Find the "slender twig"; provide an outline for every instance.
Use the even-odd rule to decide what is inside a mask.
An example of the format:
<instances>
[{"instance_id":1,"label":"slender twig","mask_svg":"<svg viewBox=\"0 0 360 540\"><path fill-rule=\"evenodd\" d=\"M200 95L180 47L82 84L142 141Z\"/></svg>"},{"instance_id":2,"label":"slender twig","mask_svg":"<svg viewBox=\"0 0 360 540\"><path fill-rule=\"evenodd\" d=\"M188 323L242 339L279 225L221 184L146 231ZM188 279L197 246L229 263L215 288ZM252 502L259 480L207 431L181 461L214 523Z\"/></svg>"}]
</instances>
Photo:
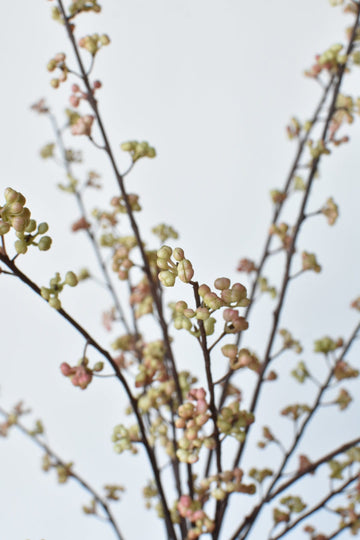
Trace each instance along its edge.
<instances>
[{"instance_id":1,"label":"slender twig","mask_svg":"<svg viewBox=\"0 0 360 540\"><path fill-rule=\"evenodd\" d=\"M345 489L352 483L359 479L358 473L350 478L345 482L336 490L332 491L329 495L322 499L318 504L314 506L291 523L287 526L284 529L281 533L276 536L271 538L270 540L278 540L286 535L289 531L293 529L302 521L311 515L322 509L326 503L336 496L342 494Z\"/></svg>"},{"instance_id":2,"label":"slender twig","mask_svg":"<svg viewBox=\"0 0 360 540\"><path fill-rule=\"evenodd\" d=\"M73 479L83 487L102 508L107 517L106 519L111 525L116 535L119 540L124 540L124 538L107 502L100 496L92 486L71 468L68 477ZM67 466L66 462L63 461L39 436L30 434L28 430L18 420L12 425L29 438L48 455L59 465L63 467ZM0 412L5 418L9 418L9 413L0 406Z\"/></svg>"},{"instance_id":3,"label":"slender twig","mask_svg":"<svg viewBox=\"0 0 360 540\"><path fill-rule=\"evenodd\" d=\"M93 233L90 228L85 228L85 232L93 248L97 260L102 272L105 282L105 284L112 298L120 319L128 333L130 333L130 329L117 294L114 288L108 271L105 263L102 257L99 246ZM56 138L57 144L61 154L66 174L74 177L72 169L66 154L66 150L61 130L58 125L55 117L51 112L47 112L52 125ZM87 212L80 193L77 189L75 192L75 197L81 214L87 222Z\"/></svg>"},{"instance_id":4,"label":"slender twig","mask_svg":"<svg viewBox=\"0 0 360 540\"><path fill-rule=\"evenodd\" d=\"M300 428L295 435L293 443L284 456L281 464L278 470L260 504L255 507L249 516L247 516L243 522L238 528L234 536L235 539L247 527L246 534L241 538L244 540L249 532L263 507L263 505L271 500L306 474L308 474L313 471L321 464L358 443L360 439L356 439L345 444L331 453L325 456L307 468L304 472L300 472L294 477L283 484L274 492L273 489L281 477L285 467L298 445L310 421L313 417L321 402L321 399L331 380L334 374L334 368L331 368L325 381L321 386L318 392L314 405ZM360 322L354 330L347 342L344 346L341 354L339 360L343 359L354 341L360 329Z\"/></svg>"}]
</instances>

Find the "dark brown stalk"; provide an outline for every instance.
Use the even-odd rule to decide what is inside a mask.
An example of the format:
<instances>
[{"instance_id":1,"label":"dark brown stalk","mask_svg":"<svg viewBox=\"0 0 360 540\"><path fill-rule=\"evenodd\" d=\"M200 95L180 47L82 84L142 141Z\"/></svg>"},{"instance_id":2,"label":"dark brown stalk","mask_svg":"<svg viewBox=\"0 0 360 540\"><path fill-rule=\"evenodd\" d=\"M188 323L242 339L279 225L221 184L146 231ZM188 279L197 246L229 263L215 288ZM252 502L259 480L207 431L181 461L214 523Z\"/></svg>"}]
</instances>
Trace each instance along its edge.
<instances>
[{"instance_id":1,"label":"dark brown stalk","mask_svg":"<svg viewBox=\"0 0 360 540\"><path fill-rule=\"evenodd\" d=\"M171 518L170 511L167 502L160 475L160 469L154 452L147 438L146 429L140 412L137 404L137 400L133 395L125 378L117 365L112 358L109 352L102 348L90 334L62 308L56 311L75 329L83 336L87 343L96 349L110 364L114 370L115 375L121 383L129 399L132 408L136 417L145 449L151 465L162 506L164 511L164 518L168 536L168 540L176 540L177 538ZM14 261L9 259L7 255L0 252L0 260L25 284L41 297L40 288L16 266Z\"/></svg>"}]
</instances>

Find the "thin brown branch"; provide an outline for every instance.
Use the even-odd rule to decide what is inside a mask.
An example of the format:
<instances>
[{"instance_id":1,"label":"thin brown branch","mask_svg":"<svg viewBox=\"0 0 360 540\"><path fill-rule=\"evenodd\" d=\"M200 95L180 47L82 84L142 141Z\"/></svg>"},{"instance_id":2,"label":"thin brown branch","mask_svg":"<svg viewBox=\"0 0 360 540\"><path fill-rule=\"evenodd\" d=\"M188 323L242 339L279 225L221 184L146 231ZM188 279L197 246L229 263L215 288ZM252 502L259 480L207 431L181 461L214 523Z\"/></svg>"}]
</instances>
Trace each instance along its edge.
<instances>
[{"instance_id":1,"label":"thin brown branch","mask_svg":"<svg viewBox=\"0 0 360 540\"><path fill-rule=\"evenodd\" d=\"M287 526L285 528L281 533L276 536L271 538L270 540L278 540L283 537L291 530L295 528L298 524L311 515L324 508L327 502L336 496L342 494L346 488L354 482L358 480L359 476L358 474L354 475L341 485L338 489L333 491L327 496L321 500L318 504L314 506L291 523Z\"/></svg>"},{"instance_id":2,"label":"thin brown branch","mask_svg":"<svg viewBox=\"0 0 360 540\"><path fill-rule=\"evenodd\" d=\"M121 383L129 399L133 411L136 417L142 438L142 442L145 448L150 463L161 502L164 512L165 523L169 540L176 540L177 538L171 518L169 509L160 476L160 472L154 451L151 446L148 440L144 423L137 403L137 399L134 397L124 376L117 365L112 358L109 352L102 348L90 334L62 308L57 311L64 319L68 321L70 325L80 333L90 345L96 349L110 364L114 370L116 376ZM24 283L34 291L37 295L41 296L40 288L14 264L7 256L0 253L0 260L10 268L15 275Z\"/></svg>"},{"instance_id":3,"label":"thin brown branch","mask_svg":"<svg viewBox=\"0 0 360 540\"><path fill-rule=\"evenodd\" d=\"M92 486L71 468L69 478L73 479L87 491L92 497L102 508L107 518L107 520L112 527L116 536L120 540L124 540L124 538L107 502L100 496ZM51 449L49 445L42 441L40 437L36 435L31 435L27 429L18 420L12 425L29 438L35 444L39 447L56 462L56 464L66 468L67 464ZM9 413L0 406L0 412L5 418L9 418Z\"/></svg>"}]
</instances>

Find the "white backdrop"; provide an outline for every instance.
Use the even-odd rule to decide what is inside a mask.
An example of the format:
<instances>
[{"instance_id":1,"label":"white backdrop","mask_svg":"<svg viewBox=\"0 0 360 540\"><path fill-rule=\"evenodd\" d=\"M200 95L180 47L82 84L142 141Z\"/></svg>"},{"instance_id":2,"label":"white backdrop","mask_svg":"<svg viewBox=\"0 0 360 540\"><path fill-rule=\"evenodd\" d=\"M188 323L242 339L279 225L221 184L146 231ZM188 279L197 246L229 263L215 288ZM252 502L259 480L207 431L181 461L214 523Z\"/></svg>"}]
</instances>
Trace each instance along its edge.
<instances>
[{"instance_id":1,"label":"white backdrop","mask_svg":"<svg viewBox=\"0 0 360 540\"><path fill-rule=\"evenodd\" d=\"M351 19L328 6L328 0L259 0L250 3L243 0L160 0L106 1L101 16L90 15L79 18L79 35L96 31L109 33L112 43L99 54L93 73L105 83L99 94L101 111L116 153L121 142L131 139L147 140L156 147L158 159L141 161L127 180L130 191L139 192L144 211L138 218L145 232L161 221L172 224L181 234L179 243L193 263L198 281L209 282L222 275L239 279L234 270L241 256L259 257L272 210L268 193L271 188L281 187L296 147L285 139L285 125L292 115L309 118L319 97L319 88L301 75L312 63L315 54L344 39L344 29ZM59 371L60 362L75 363L82 354L83 340L46 304L14 279L1 276L1 324L0 403L7 408L22 398L45 423L51 446L99 489L105 483L124 483L129 492L116 508L125 538L160 538L163 530L152 514L145 512L139 490L148 476L146 463L137 457L114 455L110 439L113 426L121 420L126 401L112 380L97 381L84 393L72 387ZM54 273L96 264L83 236L70 234L70 223L80 216L70 196L57 192L56 185L63 173L53 164L39 160L38 149L53 138L49 123L29 110L29 105L44 95L57 112L65 106L70 83L55 92L49 85L48 61L56 52L69 51L63 28L49 18L50 2L20 0L6 4L1 23L1 101L0 188L11 186L25 194L35 219L48 221L54 244L50 253L29 253L18 265L42 286ZM332 230L321 218L304 227L300 247L317 253L325 272L303 276L291 289L284 324L311 349L312 340L327 334L346 337L356 322L356 315L348 309L350 301L359 294L358 213L359 126L355 123L349 130L353 142L338 149L324 164L310 207L316 210L331 194L341 207L341 220ZM0 439L0 538L8 540L99 540L112 540L112 531L95 519L81 515L80 508L89 498L73 482L58 487L53 475L40 472L40 453L32 443L14 431L8 439ZM63 305L107 346L111 339L99 326L101 312L112 304L93 283L63 294ZM102 173L105 191L88 202L104 207L115 188L110 169L97 150L87 147L87 169L94 168ZM249 331L249 342L261 349L262 337L271 317L271 302L265 300L259 312L257 326ZM184 338L181 345L187 363L200 372L192 342ZM290 384L267 411L268 422L276 418L278 399L288 403L294 386ZM355 411L337 429L349 437L354 436ZM355 94L360 82L359 74L352 75L349 84ZM313 455L327 448L319 441L312 441ZM179 299L184 292L170 291L168 299ZM118 152L120 164L125 167L128 160ZM234 530L234 521L226 531ZM261 530L256 539L264 539ZM340 440L336 431L333 441Z\"/></svg>"}]
</instances>

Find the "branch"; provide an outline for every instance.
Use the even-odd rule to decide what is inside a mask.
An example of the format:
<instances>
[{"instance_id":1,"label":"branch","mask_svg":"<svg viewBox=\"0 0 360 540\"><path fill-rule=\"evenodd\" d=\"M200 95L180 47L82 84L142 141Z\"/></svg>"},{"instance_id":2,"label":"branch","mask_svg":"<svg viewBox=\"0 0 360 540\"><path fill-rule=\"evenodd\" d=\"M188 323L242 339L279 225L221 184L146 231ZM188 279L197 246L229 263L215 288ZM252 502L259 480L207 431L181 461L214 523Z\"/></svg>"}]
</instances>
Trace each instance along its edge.
<instances>
[{"instance_id":1,"label":"branch","mask_svg":"<svg viewBox=\"0 0 360 540\"><path fill-rule=\"evenodd\" d=\"M311 515L322 509L326 504L329 501L334 497L340 494L352 483L358 480L359 476L360 475L356 474L349 479L344 483L338 489L331 492L328 496L324 498L316 505L309 510L304 514L290 524L279 534L275 537L270 538L270 540L278 540L287 534L291 530L295 527L302 521Z\"/></svg>"},{"instance_id":2,"label":"branch","mask_svg":"<svg viewBox=\"0 0 360 540\"><path fill-rule=\"evenodd\" d=\"M107 520L111 525L116 535L119 540L124 540L124 537L119 528L107 502L96 492L94 488L77 473L71 470L69 476L81 485L96 501L102 508L107 516ZM31 439L34 443L48 454L55 461L57 465L63 466L65 469L67 464L44 442L36 435L30 435L29 431L17 420L15 424L18 430ZM9 418L9 413L0 406L0 412L4 417Z\"/></svg>"},{"instance_id":3,"label":"branch","mask_svg":"<svg viewBox=\"0 0 360 540\"><path fill-rule=\"evenodd\" d=\"M92 232L89 228L85 228L85 232L89 239L94 251L97 260L103 274L106 286L111 295L120 318L128 334L131 333L118 297L113 286L107 269L105 263L102 258L99 246ZM66 151L61 131L57 123L55 116L49 111L48 114L56 137L57 143L61 153L64 167L67 174L73 177L72 169L66 155ZM74 194L81 214L87 222L87 215L81 194L77 189Z\"/></svg>"},{"instance_id":4,"label":"branch","mask_svg":"<svg viewBox=\"0 0 360 540\"><path fill-rule=\"evenodd\" d=\"M88 344L95 348L110 364L114 370L116 376L121 383L129 399L138 423L144 445L149 459L164 512L164 517L169 540L176 540L176 536L165 494L160 477L160 471L155 454L147 438L145 426L137 404L137 400L132 394L129 386L124 376L117 365L112 358L108 351L102 348L90 334L62 308L56 311L66 320L84 337ZM32 289L37 295L41 296L40 288L23 273L8 256L0 252L0 260L10 268L15 275L24 283Z\"/></svg>"}]
</instances>

